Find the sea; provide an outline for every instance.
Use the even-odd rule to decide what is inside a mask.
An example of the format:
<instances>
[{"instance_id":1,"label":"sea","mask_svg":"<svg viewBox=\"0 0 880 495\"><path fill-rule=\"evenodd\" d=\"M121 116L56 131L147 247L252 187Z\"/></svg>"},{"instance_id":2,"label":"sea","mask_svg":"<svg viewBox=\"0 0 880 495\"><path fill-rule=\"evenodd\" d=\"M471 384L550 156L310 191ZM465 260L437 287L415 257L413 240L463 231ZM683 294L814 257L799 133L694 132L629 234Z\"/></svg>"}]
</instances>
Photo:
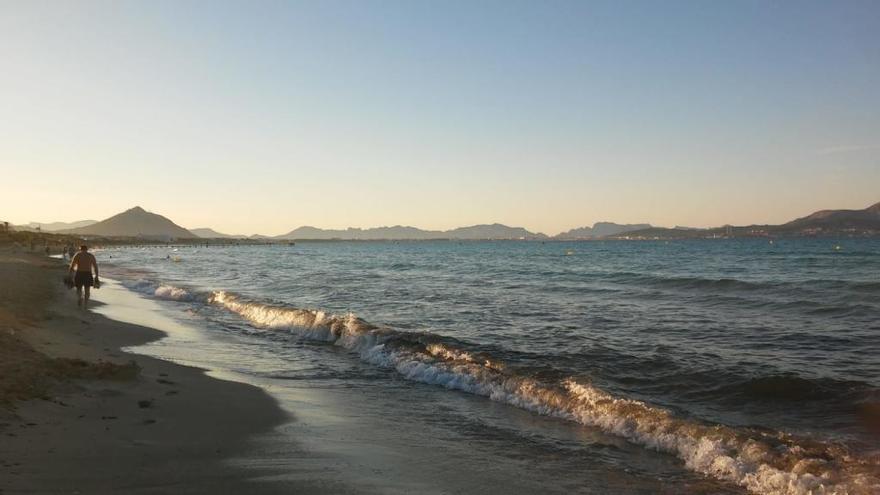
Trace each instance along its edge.
<instances>
[{"instance_id":1,"label":"sea","mask_svg":"<svg viewBox=\"0 0 880 495\"><path fill-rule=\"evenodd\" d=\"M104 276L118 289L138 296L185 331L170 331L167 338L134 351L208 368L213 374L262 386L291 414L291 422L264 436L256 454L237 460L272 478L326 487L329 493L677 493L880 494L880 239L782 239L546 242L535 241L299 242L294 245L245 246L121 247L96 251Z\"/></svg>"}]
</instances>

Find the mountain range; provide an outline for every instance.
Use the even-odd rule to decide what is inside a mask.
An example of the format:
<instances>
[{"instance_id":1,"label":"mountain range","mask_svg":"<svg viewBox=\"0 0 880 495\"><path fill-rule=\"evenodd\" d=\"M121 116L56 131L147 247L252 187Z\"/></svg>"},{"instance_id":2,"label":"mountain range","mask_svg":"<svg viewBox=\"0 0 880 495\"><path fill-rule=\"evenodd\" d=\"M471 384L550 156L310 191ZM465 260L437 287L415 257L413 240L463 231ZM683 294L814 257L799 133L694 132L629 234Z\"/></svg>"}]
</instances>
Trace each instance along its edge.
<instances>
[{"instance_id":1,"label":"mountain range","mask_svg":"<svg viewBox=\"0 0 880 495\"><path fill-rule=\"evenodd\" d=\"M210 228L196 228L192 229L188 229L195 237L213 239L238 239L247 238L247 236L226 234L218 232Z\"/></svg>"},{"instance_id":2,"label":"mountain range","mask_svg":"<svg viewBox=\"0 0 880 495\"><path fill-rule=\"evenodd\" d=\"M497 223L489 225L478 225L458 228L446 231L432 230L423 230L415 227L405 226L380 227L363 229L359 228L350 228L342 230L324 229L308 226L300 227L292 231L277 237L278 239L301 240L381 240L385 239L404 240L452 239L456 240L523 239L532 240L547 239L547 235L531 232L521 227L511 227Z\"/></svg>"},{"instance_id":3,"label":"mountain range","mask_svg":"<svg viewBox=\"0 0 880 495\"><path fill-rule=\"evenodd\" d=\"M822 210L780 225L767 225L727 226L704 229L677 227L672 229L655 227L613 235L609 238L644 239L676 239L699 238L737 237L783 236L865 235L875 236L880 235L880 202L861 210Z\"/></svg>"},{"instance_id":4,"label":"mountain range","mask_svg":"<svg viewBox=\"0 0 880 495\"><path fill-rule=\"evenodd\" d=\"M496 223L470 226L447 230L425 230L408 226L397 226L372 228L324 229L308 226L300 227L285 234L273 237L258 235L249 236L224 234L209 228L185 229L164 216L149 212L140 207L135 207L101 221L61 222L41 224L35 223L14 227L18 230L36 230L90 236L113 237L128 237L157 240L191 239L196 238L217 239L286 240L423 240L438 239L461 240L555 240L620 239L728 237L771 235L830 235L835 234L880 235L880 202L862 210L822 210L780 225L727 226L715 228L701 229L681 227L671 228L654 227L649 224L619 224L608 222L597 222L591 227L580 227L551 237L519 227L512 227Z\"/></svg>"},{"instance_id":5,"label":"mountain range","mask_svg":"<svg viewBox=\"0 0 880 495\"><path fill-rule=\"evenodd\" d=\"M190 238L224 239L283 240L429 240L433 239L470 240L545 240L553 238L541 233L534 233L522 227L512 227L497 223L461 227L445 231L435 230L425 230L409 226L387 226L372 228L325 229L309 226L300 227L282 235L271 237L259 235L250 236L225 234L206 227L187 230L163 216L146 211L140 207L135 207L100 222L79 222L83 226L59 230L64 233L110 237L131 237L160 240ZM556 238L565 239L574 238L581 239L601 237L651 226L646 224L622 225L606 222L600 222L591 227L576 229Z\"/></svg>"},{"instance_id":6,"label":"mountain range","mask_svg":"<svg viewBox=\"0 0 880 495\"><path fill-rule=\"evenodd\" d=\"M82 220L84 221L68 222L53 222L49 223L31 222L25 225L20 225L14 227L18 230L27 231L55 232L89 226L98 222L94 220Z\"/></svg>"}]
</instances>

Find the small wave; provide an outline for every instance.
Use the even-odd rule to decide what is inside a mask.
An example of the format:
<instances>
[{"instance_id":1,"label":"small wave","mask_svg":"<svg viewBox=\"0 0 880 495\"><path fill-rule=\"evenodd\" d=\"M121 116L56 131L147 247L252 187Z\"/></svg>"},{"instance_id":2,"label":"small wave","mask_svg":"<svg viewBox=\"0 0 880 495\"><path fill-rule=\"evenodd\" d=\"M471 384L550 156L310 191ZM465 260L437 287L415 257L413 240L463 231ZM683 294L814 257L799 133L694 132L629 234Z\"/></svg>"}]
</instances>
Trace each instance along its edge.
<instances>
[{"instance_id":1,"label":"small wave","mask_svg":"<svg viewBox=\"0 0 880 495\"><path fill-rule=\"evenodd\" d=\"M673 276L655 275L646 273L616 272L607 275L608 280L629 284L638 284L664 288L695 289L725 291L751 290L772 288L777 286L777 284L766 282L753 282L729 278L709 278L682 276Z\"/></svg>"},{"instance_id":2,"label":"small wave","mask_svg":"<svg viewBox=\"0 0 880 495\"><path fill-rule=\"evenodd\" d=\"M131 289L143 294L155 297L159 299L174 301L191 302L201 299L197 295L192 293L186 289L166 284L156 284L148 280L143 279L139 279L125 285Z\"/></svg>"},{"instance_id":3,"label":"small wave","mask_svg":"<svg viewBox=\"0 0 880 495\"><path fill-rule=\"evenodd\" d=\"M872 293L880 292L880 282L861 281L859 282L852 282L848 285L854 290Z\"/></svg>"},{"instance_id":4,"label":"small wave","mask_svg":"<svg viewBox=\"0 0 880 495\"><path fill-rule=\"evenodd\" d=\"M610 432L642 446L676 455L693 471L742 486L755 493L786 495L803 494L868 494L880 491L880 459L861 458L844 446L795 438L790 435L708 424L678 417L669 411L640 401L616 396L575 378L547 381L524 375L483 353L475 352L435 335L396 331L375 326L352 314L339 316L320 311L295 308L247 300L231 293L221 291L210 294L208 301L240 315L257 328L291 332L299 338L332 343L358 353L363 361L396 370L407 379L472 393L538 413L563 418ZM755 385L759 393L782 385L774 383Z\"/></svg>"},{"instance_id":5,"label":"small wave","mask_svg":"<svg viewBox=\"0 0 880 495\"><path fill-rule=\"evenodd\" d=\"M819 315L836 316L850 314L870 314L877 309L869 305L857 304L842 304L838 305L830 305L817 307L807 312L810 314Z\"/></svg>"},{"instance_id":6,"label":"small wave","mask_svg":"<svg viewBox=\"0 0 880 495\"><path fill-rule=\"evenodd\" d=\"M194 300L194 296L186 290L181 288L167 285L163 285L154 290L154 295L158 298L179 301L190 301Z\"/></svg>"},{"instance_id":7,"label":"small wave","mask_svg":"<svg viewBox=\"0 0 880 495\"><path fill-rule=\"evenodd\" d=\"M830 402L837 403L852 404L871 393L874 389L865 383L852 381L843 381L831 379L809 379L796 375L782 374L750 378L746 380L723 387L719 392L731 400L742 401L758 400L763 401L786 402L796 402L820 400L826 405Z\"/></svg>"}]
</instances>

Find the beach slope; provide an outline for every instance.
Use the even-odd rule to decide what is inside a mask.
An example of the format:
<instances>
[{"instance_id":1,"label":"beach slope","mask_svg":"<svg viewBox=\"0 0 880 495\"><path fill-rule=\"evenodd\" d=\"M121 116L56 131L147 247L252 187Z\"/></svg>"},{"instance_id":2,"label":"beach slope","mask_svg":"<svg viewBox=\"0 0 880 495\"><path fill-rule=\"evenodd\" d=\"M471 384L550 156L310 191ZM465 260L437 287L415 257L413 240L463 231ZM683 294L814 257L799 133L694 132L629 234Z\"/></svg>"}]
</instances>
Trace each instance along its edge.
<instances>
[{"instance_id":1,"label":"beach slope","mask_svg":"<svg viewBox=\"0 0 880 495\"><path fill-rule=\"evenodd\" d=\"M73 291L67 292L60 282L65 267L55 260L0 251L0 409L0 493L258 493L280 493L281 486L255 480L269 473L239 468L228 461L255 447L250 437L268 432L288 418L273 399L257 387L211 378L201 370L120 351L124 347L145 343L163 336L158 330L113 321L94 313L77 310Z\"/></svg>"}]
</instances>

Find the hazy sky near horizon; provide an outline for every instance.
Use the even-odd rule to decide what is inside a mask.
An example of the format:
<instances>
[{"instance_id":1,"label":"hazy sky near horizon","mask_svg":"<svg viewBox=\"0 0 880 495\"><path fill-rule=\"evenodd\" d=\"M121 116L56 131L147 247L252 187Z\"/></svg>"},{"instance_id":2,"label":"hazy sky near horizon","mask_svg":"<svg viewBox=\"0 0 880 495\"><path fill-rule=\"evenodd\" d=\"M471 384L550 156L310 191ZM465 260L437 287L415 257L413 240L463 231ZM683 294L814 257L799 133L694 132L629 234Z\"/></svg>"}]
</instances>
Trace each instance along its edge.
<instances>
[{"instance_id":1,"label":"hazy sky near horizon","mask_svg":"<svg viewBox=\"0 0 880 495\"><path fill-rule=\"evenodd\" d=\"M0 0L0 219L15 223L102 219L138 204L189 228L208 226L224 232L278 234L304 224L330 228L403 224L438 230L477 223L501 222L551 234L600 221L699 226L783 222L823 208L863 208L880 200L880 1L743 1L727 2L397 1L231 2L159 1L53 2Z\"/></svg>"}]
</instances>

